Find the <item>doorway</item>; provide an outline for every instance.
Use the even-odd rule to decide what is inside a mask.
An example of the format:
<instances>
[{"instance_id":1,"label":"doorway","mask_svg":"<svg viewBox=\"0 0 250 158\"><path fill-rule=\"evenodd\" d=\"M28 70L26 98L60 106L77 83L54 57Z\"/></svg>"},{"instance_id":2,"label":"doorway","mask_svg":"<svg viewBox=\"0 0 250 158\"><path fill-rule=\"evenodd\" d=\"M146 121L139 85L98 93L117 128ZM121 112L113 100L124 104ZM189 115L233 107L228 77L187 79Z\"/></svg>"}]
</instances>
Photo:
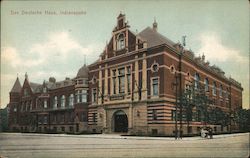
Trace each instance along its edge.
<instances>
[{"instance_id":1,"label":"doorway","mask_svg":"<svg viewBox=\"0 0 250 158\"><path fill-rule=\"evenodd\" d=\"M114 128L114 132L124 132L122 133L128 132L128 120L127 116L125 112L121 110L120 110L116 112L115 112L113 116Z\"/></svg>"}]
</instances>

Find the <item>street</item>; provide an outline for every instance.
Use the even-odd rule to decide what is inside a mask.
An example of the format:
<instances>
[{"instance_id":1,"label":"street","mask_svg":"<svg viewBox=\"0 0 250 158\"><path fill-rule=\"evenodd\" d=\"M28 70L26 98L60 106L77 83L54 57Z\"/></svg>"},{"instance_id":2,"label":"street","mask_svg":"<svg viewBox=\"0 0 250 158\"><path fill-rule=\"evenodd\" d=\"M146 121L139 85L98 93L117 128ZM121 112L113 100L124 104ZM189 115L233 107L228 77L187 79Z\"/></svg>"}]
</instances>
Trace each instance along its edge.
<instances>
[{"instance_id":1,"label":"street","mask_svg":"<svg viewBox=\"0 0 250 158\"><path fill-rule=\"evenodd\" d=\"M0 133L0 157L13 157L28 158L39 157L43 158L48 157L61 157L59 158L68 157L123 157L242 157L249 157L249 133L234 134L228 135L215 135L213 139L206 139L199 137L194 137L184 138L181 140L175 140L174 138L166 137L142 137L122 136L115 134L76 135L56 134L42 134L20 133Z\"/></svg>"}]
</instances>

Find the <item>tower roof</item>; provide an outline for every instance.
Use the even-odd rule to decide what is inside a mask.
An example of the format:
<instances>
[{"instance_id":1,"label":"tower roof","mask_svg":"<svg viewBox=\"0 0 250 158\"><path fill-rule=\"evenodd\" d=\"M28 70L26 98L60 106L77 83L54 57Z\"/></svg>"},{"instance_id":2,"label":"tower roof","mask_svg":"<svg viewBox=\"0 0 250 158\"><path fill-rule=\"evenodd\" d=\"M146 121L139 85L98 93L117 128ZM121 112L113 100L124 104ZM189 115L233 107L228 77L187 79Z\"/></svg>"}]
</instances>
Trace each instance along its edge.
<instances>
[{"instance_id":1,"label":"tower roof","mask_svg":"<svg viewBox=\"0 0 250 158\"><path fill-rule=\"evenodd\" d=\"M138 34L141 38L147 41L148 47L152 47L163 44L166 44L171 47L174 47L175 43L169 39L162 35L156 31L155 32L152 28L148 27L142 31Z\"/></svg>"},{"instance_id":2,"label":"tower roof","mask_svg":"<svg viewBox=\"0 0 250 158\"><path fill-rule=\"evenodd\" d=\"M15 92L13 93L18 92L18 94L21 90L21 86L18 76L10 92L12 93Z\"/></svg>"},{"instance_id":3,"label":"tower roof","mask_svg":"<svg viewBox=\"0 0 250 158\"><path fill-rule=\"evenodd\" d=\"M78 72L76 77L79 78L88 78L88 72L89 70L87 66L86 65L85 63L84 66L81 67Z\"/></svg>"}]
</instances>

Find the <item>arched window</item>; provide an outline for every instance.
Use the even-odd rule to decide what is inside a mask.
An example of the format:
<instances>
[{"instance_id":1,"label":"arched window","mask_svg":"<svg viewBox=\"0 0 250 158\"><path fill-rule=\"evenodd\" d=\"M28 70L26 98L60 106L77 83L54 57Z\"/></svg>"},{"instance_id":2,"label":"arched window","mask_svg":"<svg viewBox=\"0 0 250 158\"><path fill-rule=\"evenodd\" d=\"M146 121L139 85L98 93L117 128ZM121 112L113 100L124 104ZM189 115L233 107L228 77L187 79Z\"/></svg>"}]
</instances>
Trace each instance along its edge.
<instances>
[{"instance_id":1,"label":"arched window","mask_svg":"<svg viewBox=\"0 0 250 158\"><path fill-rule=\"evenodd\" d=\"M119 50L125 48L125 43L124 34L120 34L118 37L117 42L117 50Z\"/></svg>"},{"instance_id":2,"label":"arched window","mask_svg":"<svg viewBox=\"0 0 250 158\"><path fill-rule=\"evenodd\" d=\"M208 78L205 78L204 82L205 86L205 92L208 92L209 90L209 83Z\"/></svg>"},{"instance_id":3,"label":"arched window","mask_svg":"<svg viewBox=\"0 0 250 158\"><path fill-rule=\"evenodd\" d=\"M57 96L55 96L54 99L54 108L57 108L57 104L58 104L57 100Z\"/></svg>"},{"instance_id":4,"label":"arched window","mask_svg":"<svg viewBox=\"0 0 250 158\"><path fill-rule=\"evenodd\" d=\"M65 97L66 96L62 95L61 100L61 107L65 107Z\"/></svg>"},{"instance_id":5,"label":"arched window","mask_svg":"<svg viewBox=\"0 0 250 158\"><path fill-rule=\"evenodd\" d=\"M44 108L47 108L47 100L44 100Z\"/></svg>"},{"instance_id":6,"label":"arched window","mask_svg":"<svg viewBox=\"0 0 250 158\"><path fill-rule=\"evenodd\" d=\"M198 73L195 73L194 80L195 78L195 84L194 82L195 86L194 84L196 90L197 89L199 88L200 77Z\"/></svg>"},{"instance_id":7,"label":"arched window","mask_svg":"<svg viewBox=\"0 0 250 158\"><path fill-rule=\"evenodd\" d=\"M213 82L213 88L212 92L215 97L216 95L216 88L217 90L216 82Z\"/></svg>"},{"instance_id":8,"label":"arched window","mask_svg":"<svg viewBox=\"0 0 250 158\"><path fill-rule=\"evenodd\" d=\"M69 99L69 106L71 106L72 108L74 100L74 95L72 94L70 94Z\"/></svg>"}]
</instances>

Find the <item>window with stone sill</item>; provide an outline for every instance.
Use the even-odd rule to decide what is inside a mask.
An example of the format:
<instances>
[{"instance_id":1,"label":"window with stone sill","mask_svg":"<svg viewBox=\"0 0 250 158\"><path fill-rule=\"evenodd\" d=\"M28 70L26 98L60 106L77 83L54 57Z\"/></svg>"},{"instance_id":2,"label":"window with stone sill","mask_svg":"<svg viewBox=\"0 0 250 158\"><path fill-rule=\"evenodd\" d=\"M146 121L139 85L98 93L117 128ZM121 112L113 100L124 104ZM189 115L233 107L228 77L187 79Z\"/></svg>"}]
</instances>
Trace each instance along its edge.
<instances>
[{"instance_id":1,"label":"window with stone sill","mask_svg":"<svg viewBox=\"0 0 250 158\"><path fill-rule=\"evenodd\" d=\"M220 85L219 94L219 95L221 98L223 93L223 89L222 85Z\"/></svg>"},{"instance_id":2,"label":"window with stone sill","mask_svg":"<svg viewBox=\"0 0 250 158\"><path fill-rule=\"evenodd\" d=\"M92 90L92 102L96 102L97 96L97 92L95 88L93 89Z\"/></svg>"},{"instance_id":3,"label":"window with stone sill","mask_svg":"<svg viewBox=\"0 0 250 158\"><path fill-rule=\"evenodd\" d=\"M72 94L70 94L69 99L69 106L72 107L74 103L74 95Z\"/></svg>"},{"instance_id":4,"label":"window with stone sill","mask_svg":"<svg viewBox=\"0 0 250 158\"><path fill-rule=\"evenodd\" d=\"M44 108L47 108L47 100L44 100Z\"/></svg>"},{"instance_id":5,"label":"window with stone sill","mask_svg":"<svg viewBox=\"0 0 250 158\"><path fill-rule=\"evenodd\" d=\"M195 89L198 89L200 85L199 86L200 82L200 75L197 73L196 72L194 77L195 81L194 85L195 83L194 87L195 85Z\"/></svg>"},{"instance_id":6,"label":"window with stone sill","mask_svg":"<svg viewBox=\"0 0 250 158\"><path fill-rule=\"evenodd\" d=\"M205 86L205 92L208 92L209 90L209 83L208 78L205 78L204 82Z\"/></svg>"},{"instance_id":7,"label":"window with stone sill","mask_svg":"<svg viewBox=\"0 0 250 158\"><path fill-rule=\"evenodd\" d=\"M152 93L153 96L158 96L159 94L159 79L157 78L153 78L152 81L152 91L153 95Z\"/></svg>"},{"instance_id":8,"label":"window with stone sill","mask_svg":"<svg viewBox=\"0 0 250 158\"><path fill-rule=\"evenodd\" d=\"M65 97L66 96L62 95L61 100L61 107L65 107Z\"/></svg>"},{"instance_id":9,"label":"window with stone sill","mask_svg":"<svg viewBox=\"0 0 250 158\"><path fill-rule=\"evenodd\" d=\"M118 69L118 74L119 76L118 75L119 87L119 93L124 93L125 91L125 68L122 68Z\"/></svg>"},{"instance_id":10,"label":"window with stone sill","mask_svg":"<svg viewBox=\"0 0 250 158\"><path fill-rule=\"evenodd\" d=\"M56 108L57 108L58 100L57 101L57 96L54 97L54 102L53 107Z\"/></svg>"},{"instance_id":11,"label":"window with stone sill","mask_svg":"<svg viewBox=\"0 0 250 158\"><path fill-rule=\"evenodd\" d=\"M129 95L131 91L131 68L129 65L127 68L127 91Z\"/></svg>"},{"instance_id":12,"label":"window with stone sill","mask_svg":"<svg viewBox=\"0 0 250 158\"><path fill-rule=\"evenodd\" d=\"M217 89L216 82L213 82L213 87L212 92L213 96L216 96L216 91Z\"/></svg>"},{"instance_id":13,"label":"window with stone sill","mask_svg":"<svg viewBox=\"0 0 250 158\"><path fill-rule=\"evenodd\" d=\"M116 70L112 70L112 77L113 75L112 79L113 85L112 84L113 90L113 94L116 94Z\"/></svg>"}]
</instances>

